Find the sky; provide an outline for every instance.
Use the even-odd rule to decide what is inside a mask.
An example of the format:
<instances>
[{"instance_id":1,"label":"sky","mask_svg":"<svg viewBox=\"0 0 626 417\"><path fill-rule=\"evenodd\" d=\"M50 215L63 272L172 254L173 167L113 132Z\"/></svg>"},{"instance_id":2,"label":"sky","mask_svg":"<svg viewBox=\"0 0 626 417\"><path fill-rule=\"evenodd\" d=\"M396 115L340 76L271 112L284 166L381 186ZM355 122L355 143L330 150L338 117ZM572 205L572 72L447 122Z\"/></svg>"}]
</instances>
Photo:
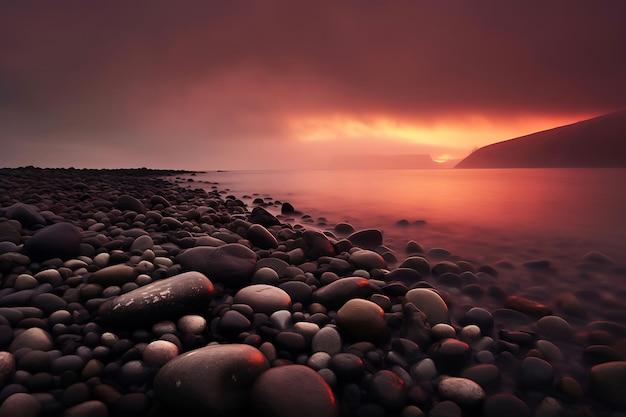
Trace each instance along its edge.
<instances>
[{"instance_id":1,"label":"sky","mask_svg":"<svg viewBox=\"0 0 626 417\"><path fill-rule=\"evenodd\" d=\"M626 108L626 2L622 0L485 1L279 0L130 1L0 1L0 167L25 166L93 168L143 167L199 170L232 169L325 168L362 155L428 154L435 160L462 158L478 147Z\"/></svg>"}]
</instances>

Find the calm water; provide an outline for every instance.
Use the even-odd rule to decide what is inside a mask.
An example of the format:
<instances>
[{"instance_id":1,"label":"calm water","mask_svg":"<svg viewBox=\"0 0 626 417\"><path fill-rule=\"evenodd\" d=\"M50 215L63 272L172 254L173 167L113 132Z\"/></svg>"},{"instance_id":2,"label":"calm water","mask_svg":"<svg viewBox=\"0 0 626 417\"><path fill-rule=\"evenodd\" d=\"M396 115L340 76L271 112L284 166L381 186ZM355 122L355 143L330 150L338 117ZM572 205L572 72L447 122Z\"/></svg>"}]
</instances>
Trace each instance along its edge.
<instances>
[{"instance_id":1,"label":"calm water","mask_svg":"<svg viewBox=\"0 0 626 417\"><path fill-rule=\"evenodd\" d=\"M548 258L554 263L572 264L591 250L603 251L621 264L626 263L626 169L516 169L490 170L385 170L247 171L209 172L194 177L196 181L218 182L218 189L227 189L235 196L268 196L275 200L290 202L298 210L317 218L327 218L329 230L335 222L346 221L358 228L380 228L384 233L386 245L396 250L401 256L406 241L415 240L427 249L435 247L445 248L462 258L485 262L504 260L519 262ZM395 225L402 218L412 225L402 227ZM412 224L421 219L426 224ZM302 219L295 217L293 222L298 223Z\"/></svg>"}]
</instances>

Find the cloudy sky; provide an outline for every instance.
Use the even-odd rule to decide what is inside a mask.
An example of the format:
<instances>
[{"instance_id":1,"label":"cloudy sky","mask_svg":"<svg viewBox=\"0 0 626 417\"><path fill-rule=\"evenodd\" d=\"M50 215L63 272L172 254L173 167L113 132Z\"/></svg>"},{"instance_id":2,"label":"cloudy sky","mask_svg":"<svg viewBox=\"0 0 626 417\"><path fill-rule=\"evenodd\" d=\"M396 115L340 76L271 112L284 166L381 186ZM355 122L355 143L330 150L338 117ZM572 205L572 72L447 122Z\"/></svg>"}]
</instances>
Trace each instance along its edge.
<instances>
[{"instance_id":1,"label":"cloudy sky","mask_svg":"<svg viewBox=\"0 0 626 417\"><path fill-rule=\"evenodd\" d=\"M105 167L142 167L190 169L326 168L332 157L378 154L429 154L436 159L461 158L476 147L626 108L626 2L622 0L556 1L314 1L310 0L260 1L70 1L0 1L0 166Z\"/></svg>"}]
</instances>

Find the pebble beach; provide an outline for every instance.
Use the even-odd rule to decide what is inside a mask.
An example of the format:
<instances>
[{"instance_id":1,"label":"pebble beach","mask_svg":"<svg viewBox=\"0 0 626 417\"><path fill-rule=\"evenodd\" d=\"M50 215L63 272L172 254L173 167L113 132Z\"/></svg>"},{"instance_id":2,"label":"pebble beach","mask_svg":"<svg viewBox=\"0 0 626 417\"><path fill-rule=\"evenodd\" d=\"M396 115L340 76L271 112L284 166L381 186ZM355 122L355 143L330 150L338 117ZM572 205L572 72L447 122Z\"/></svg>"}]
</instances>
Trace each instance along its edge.
<instances>
[{"instance_id":1,"label":"pebble beach","mask_svg":"<svg viewBox=\"0 0 626 417\"><path fill-rule=\"evenodd\" d=\"M546 257L518 264L507 262L480 264L443 248L424 248L417 238L399 248L386 245L384 232L375 228L357 229L348 222L318 222L286 201L253 195L232 195L217 183L197 183L192 172L139 169L102 170L21 168L0 169L0 416L229 416L486 417L626 416L626 263L592 249L565 270Z\"/></svg>"}]
</instances>

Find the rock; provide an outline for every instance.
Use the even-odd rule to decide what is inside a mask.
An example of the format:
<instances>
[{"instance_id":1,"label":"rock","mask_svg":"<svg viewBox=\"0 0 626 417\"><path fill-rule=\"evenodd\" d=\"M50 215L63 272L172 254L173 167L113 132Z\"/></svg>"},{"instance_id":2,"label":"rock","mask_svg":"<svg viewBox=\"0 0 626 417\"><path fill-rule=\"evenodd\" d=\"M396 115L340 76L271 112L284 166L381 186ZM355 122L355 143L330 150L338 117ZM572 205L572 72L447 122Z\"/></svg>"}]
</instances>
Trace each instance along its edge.
<instances>
[{"instance_id":1,"label":"rock","mask_svg":"<svg viewBox=\"0 0 626 417\"><path fill-rule=\"evenodd\" d=\"M0 351L0 387L3 387L16 370L16 364L14 356L10 352Z\"/></svg>"},{"instance_id":2,"label":"rock","mask_svg":"<svg viewBox=\"0 0 626 417\"><path fill-rule=\"evenodd\" d=\"M276 225L280 225L280 221L273 215L263 208L261 207L254 207L248 219L249 222L259 224L266 227L270 227Z\"/></svg>"},{"instance_id":3,"label":"rock","mask_svg":"<svg viewBox=\"0 0 626 417\"><path fill-rule=\"evenodd\" d=\"M488 387L490 388L498 386L500 383L500 372L498 367L493 364L478 364L465 369L461 372L460 377L469 379L477 383L484 388Z\"/></svg>"},{"instance_id":4,"label":"rock","mask_svg":"<svg viewBox=\"0 0 626 417\"><path fill-rule=\"evenodd\" d=\"M81 417L85 416L96 417L106 417L109 415L108 410L106 404L100 401L96 400L89 400L73 406L66 409L62 417Z\"/></svg>"},{"instance_id":5,"label":"rock","mask_svg":"<svg viewBox=\"0 0 626 417\"><path fill-rule=\"evenodd\" d=\"M547 306L538 302L518 296L508 296L505 300L504 307L524 313L539 317L546 316L552 314L551 309Z\"/></svg>"},{"instance_id":6,"label":"rock","mask_svg":"<svg viewBox=\"0 0 626 417\"><path fill-rule=\"evenodd\" d=\"M256 270L254 274L252 279L252 283L257 284L279 285L280 279L279 274L273 269L268 267L263 267Z\"/></svg>"},{"instance_id":7,"label":"rock","mask_svg":"<svg viewBox=\"0 0 626 417\"><path fill-rule=\"evenodd\" d=\"M550 363L542 359L535 357L527 357L521 363L519 371L519 382L523 385L533 388L545 388L551 386L554 378L554 369Z\"/></svg>"},{"instance_id":8,"label":"rock","mask_svg":"<svg viewBox=\"0 0 626 417\"><path fill-rule=\"evenodd\" d=\"M428 353L435 362L439 371L446 373L450 372L455 373L466 365L470 360L472 351L468 344L459 340L450 338L446 338L435 343L428 349Z\"/></svg>"},{"instance_id":9,"label":"rock","mask_svg":"<svg viewBox=\"0 0 626 417\"><path fill-rule=\"evenodd\" d=\"M462 412L461 408L457 404L452 401L446 400L437 403L428 413L428 417L462 417Z\"/></svg>"},{"instance_id":10,"label":"rock","mask_svg":"<svg viewBox=\"0 0 626 417\"><path fill-rule=\"evenodd\" d=\"M295 209L292 204L288 202L284 202L281 206L281 214L286 215L291 215L296 213Z\"/></svg>"},{"instance_id":11,"label":"rock","mask_svg":"<svg viewBox=\"0 0 626 417\"><path fill-rule=\"evenodd\" d=\"M302 234L303 248L306 259L315 260L323 256L335 256L335 250L329 239L323 233L313 230L307 230Z\"/></svg>"},{"instance_id":12,"label":"rock","mask_svg":"<svg viewBox=\"0 0 626 417\"><path fill-rule=\"evenodd\" d=\"M129 282L133 282L138 275L136 270L130 266L122 264L118 264L103 268L95 272L88 277L88 282L91 283L99 284L105 287L110 286L120 286L120 287Z\"/></svg>"},{"instance_id":13,"label":"rock","mask_svg":"<svg viewBox=\"0 0 626 417\"><path fill-rule=\"evenodd\" d=\"M426 317L424 313L417 308L413 303L407 302L402 306L403 320L401 328L401 336L420 345L425 346L429 346L433 335L429 324L425 322Z\"/></svg>"},{"instance_id":14,"label":"rock","mask_svg":"<svg viewBox=\"0 0 626 417\"><path fill-rule=\"evenodd\" d=\"M383 237L381 231L377 229L368 229L362 230L352 233L346 238L354 245L360 247L364 249L368 249L372 250L382 245L383 241Z\"/></svg>"},{"instance_id":15,"label":"rock","mask_svg":"<svg viewBox=\"0 0 626 417\"><path fill-rule=\"evenodd\" d=\"M596 251L592 251L587 253L583 256L583 261L598 264L611 265L615 263L613 259L607 255L601 252Z\"/></svg>"},{"instance_id":16,"label":"rock","mask_svg":"<svg viewBox=\"0 0 626 417\"><path fill-rule=\"evenodd\" d=\"M174 343L164 340L155 340L148 344L143 351L143 360L148 366L161 367L171 360L178 356L179 352L178 348Z\"/></svg>"},{"instance_id":17,"label":"rock","mask_svg":"<svg viewBox=\"0 0 626 417\"><path fill-rule=\"evenodd\" d=\"M373 251L369 250L362 250L353 252L350 256L350 262L354 264L356 268L363 269L369 271L375 268L383 269L387 269L387 264L381 255Z\"/></svg>"},{"instance_id":18,"label":"rock","mask_svg":"<svg viewBox=\"0 0 626 417\"><path fill-rule=\"evenodd\" d=\"M473 307L465 313L464 317L460 320L459 324L464 326L471 325L476 325L480 328L482 336L487 336L491 334L494 326L494 319L491 313L484 309L477 307Z\"/></svg>"},{"instance_id":19,"label":"rock","mask_svg":"<svg viewBox=\"0 0 626 417\"><path fill-rule=\"evenodd\" d=\"M342 344L342 338L336 328L329 326L320 329L312 338L311 347L312 352L325 352L331 355L335 355L341 352Z\"/></svg>"},{"instance_id":20,"label":"rock","mask_svg":"<svg viewBox=\"0 0 626 417\"><path fill-rule=\"evenodd\" d=\"M201 272L214 281L222 283L227 286L231 287L241 287L249 283L254 273L257 257L253 251L243 245L236 243L232 243L217 247L196 247L188 249L182 252L176 257L176 261L180 263L184 271L196 271Z\"/></svg>"},{"instance_id":21,"label":"rock","mask_svg":"<svg viewBox=\"0 0 626 417\"><path fill-rule=\"evenodd\" d=\"M154 247L154 243L152 238L148 235L143 235L136 238L133 242L130 248L131 252L143 252Z\"/></svg>"},{"instance_id":22,"label":"rock","mask_svg":"<svg viewBox=\"0 0 626 417\"><path fill-rule=\"evenodd\" d=\"M318 373L309 367L301 365L286 365L272 368L262 373L253 384L251 393L253 409L259 416L284 417L301 416L299 417L314 417L323 416L334 417L338 415L337 402L330 387Z\"/></svg>"},{"instance_id":23,"label":"rock","mask_svg":"<svg viewBox=\"0 0 626 417\"><path fill-rule=\"evenodd\" d=\"M313 292L313 301L324 305L331 309L336 308L342 305L347 301L354 298L366 298L372 294L373 290L368 279L360 277L346 277L337 280L320 288Z\"/></svg>"},{"instance_id":24,"label":"rock","mask_svg":"<svg viewBox=\"0 0 626 417\"><path fill-rule=\"evenodd\" d=\"M374 374L369 385L368 394L372 400L382 406L389 411L401 409L407 402L407 390L405 382L396 374L389 370L380 370Z\"/></svg>"},{"instance_id":25,"label":"rock","mask_svg":"<svg viewBox=\"0 0 626 417\"><path fill-rule=\"evenodd\" d=\"M360 299L352 299L345 303L337 312L335 320L339 328L343 331L352 339L356 341L369 341L375 343L379 343L387 340L390 335L383 309L371 301Z\"/></svg>"},{"instance_id":26,"label":"rock","mask_svg":"<svg viewBox=\"0 0 626 417\"><path fill-rule=\"evenodd\" d=\"M405 294L406 301L412 303L421 311L426 315L426 321L432 326L442 323L450 324L450 316L447 305L439 295L435 291L424 288L417 288L409 291Z\"/></svg>"},{"instance_id":27,"label":"rock","mask_svg":"<svg viewBox=\"0 0 626 417\"><path fill-rule=\"evenodd\" d=\"M349 224L344 222L340 222L335 225L333 229L337 236L344 237L354 233L355 230L353 226Z\"/></svg>"},{"instance_id":28,"label":"rock","mask_svg":"<svg viewBox=\"0 0 626 417\"><path fill-rule=\"evenodd\" d=\"M440 396L445 399L453 401L462 407L471 407L481 402L486 398L486 394L479 384L467 378L453 377L442 378L437 389Z\"/></svg>"},{"instance_id":29,"label":"rock","mask_svg":"<svg viewBox=\"0 0 626 417\"><path fill-rule=\"evenodd\" d=\"M125 327L132 326L139 326L154 323L161 320L178 318L186 314L204 312L208 307L213 296L214 288L212 282L201 273L191 271L156 281L123 294L102 304L99 310L101 317L105 322Z\"/></svg>"},{"instance_id":30,"label":"rock","mask_svg":"<svg viewBox=\"0 0 626 417\"><path fill-rule=\"evenodd\" d=\"M252 325L249 319L240 312L235 310L227 310L220 318L217 327L218 330L221 334L229 336L235 336L245 331L249 330Z\"/></svg>"},{"instance_id":31,"label":"rock","mask_svg":"<svg viewBox=\"0 0 626 417\"><path fill-rule=\"evenodd\" d=\"M539 319L536 324L539 332L545 335L547 339L554 340L569 340L573 335L573 330L569 323L561 317L551 315L547 315Z\"/></svg>"},{"instance_id":32,"label":"rock","mask_svg":"<svg viewBox=\"0 0 626 417\"><path fill-rule=\"evenodd\" d=\"M488 417L500 417L504 416L511 417L530 417L531 413L529 407L521 400L515 396L510 394L496 394L487 398L483 404L483 416Z\"/></svg>"},{"instance_id":33,"label":"rock","mask_svg":"<svg viewBox=\"0 0 626 417\"><path fill-rule=\"evenodd\" d=\"M589 387L594 397L603 402L622 407L626 406L626 361L614 361L593 366L589 373Z\"/></svg>"},{"instance_id":34,"label":"rock","mask_svg":"<svg viewBox=\"0 0 626 417\"><path fill-rule=\"evenodd\" d=\"M250 410L250 391L257 378L269 369L269 364L264 355L257 349L251 346L242 344L226 344L224 345L211 345L182 354L170 361L161 368L154 378L154 390L159 399L173 412L180 413L211 415L246 415ZM282 397L286 397L286 390L277 389L275 392ZM268 389L275 389L277 381L273 381Z\"/></svg>"},{"instance_id":35,"label":"rock","mask_svg":"<svg viewBox=\"0 0 626 417\"><path fill-rule=\"evenodd\" d=\"M20 203L16 203L9 207L6 212L6 218L13 220L17 220L25 228L31 229L34 226L43 225L47 224L45 220L37 210L37 208L31 205L27 204Z\"/></svg>"},{"instance_id":36,"label":"rock","mask_svg":"<svg viewBox=\"0 0 626 417\"><path fill-rule=\"evenodd\" d=\"M40 403L33 395L26 393L16 393L9 396L0 406L0 416L5 417L33 417L37 416L41 407Z\"/></svg>"},{"instance_id":37,"label":"rock","mask_svg":"<svg viewBox=\"0 0 626 417\"><path fill-rule=\"evenodd\" d=\"M11 343L8 350L13 353L22 348L29 348L33 350L48 351L54 349L53 339L47 331L37 327L33 327L25 330L16 336Z\"/></svg>"},{"instance_id":38,"label":"rock","mask_svg":"<svg viewBox=\"0 0 626 417\"><path fill-rule=\"evenodd\" d=\"M255 246L261 249L274 249L278 247L278 242L274 236L263 226L259 224L252 224L247 231L246 236L249 241Z\"/></svg>"},{"instance_id":39,"label":"rock","mask_svg":"<svg viewBox=\"0 0 626 417\"><path fill-rule=\"evenodd\" d=\"M357 355L350 353L338 353L330 358L328 364L328 368L334 372L338 379L346 382L357 381L364 375L364 364L362 359Z\"/></svg>"},{"instance_id":40,"label":"rock","mask_svg":"<svg viewBox=\"0 0 626 417\"><path fill-rule=\"evenodd\" d=\"M78 256L81 248L81 237L79 229L70 223L64 222L60 222L44 228L36 232L31 238L27 240L23 247L22 252L33 260L40 261L53 258L59 258L66 260Z\"/></svg>"},{"instance_id":41,"label":"rock","mask_svg":"<svg viewBox=\"0 0 626 417\"><path fill-rule=\"evenodd\" d=\"M0 242L12 243L16 245L20 244L22 238L19 225L11 224L14 222L0 222ZM0 251L1 253L5 251ZM15 248L15 246L12 247Z\"/></svg>"},{"instance_id":42,"label":"rock","mask_svg":"<svg viewBox=\"0 0 626 417\"><path fill-rule=\"evenodd\" d=\"M180 332L188 334L200 335L203 334L207 327L207 321L203 316L197 315L186 315L180 318L177 322L177 327Z\"/></svg>"},{"instance_id":43,"label":"rock","mask_svg":"<svg viewBox=\"0 0 626 417\"><path fill-rule=\"evenodd\" d=\"M249 305L256 313L265 313L269 315L278 310L288 310L291 306L291 299L285 291L277 287L264 284L254 284L241 289L234 295L234 302Z\"/></svg>"},{"instance_id":44,"label":"rock","mask_svg":"<svg viewBox=\"0 0 626 417\"><path fill-rule=\"evenodd\" d=\"M124 211L128 210L133 211L137 213L146 214L146 209L144 205L141 201L136 198L129 195L121 195L118 199L115 204L115 208L120 209L118 210Z\"/></svg>"}]
</instances>

